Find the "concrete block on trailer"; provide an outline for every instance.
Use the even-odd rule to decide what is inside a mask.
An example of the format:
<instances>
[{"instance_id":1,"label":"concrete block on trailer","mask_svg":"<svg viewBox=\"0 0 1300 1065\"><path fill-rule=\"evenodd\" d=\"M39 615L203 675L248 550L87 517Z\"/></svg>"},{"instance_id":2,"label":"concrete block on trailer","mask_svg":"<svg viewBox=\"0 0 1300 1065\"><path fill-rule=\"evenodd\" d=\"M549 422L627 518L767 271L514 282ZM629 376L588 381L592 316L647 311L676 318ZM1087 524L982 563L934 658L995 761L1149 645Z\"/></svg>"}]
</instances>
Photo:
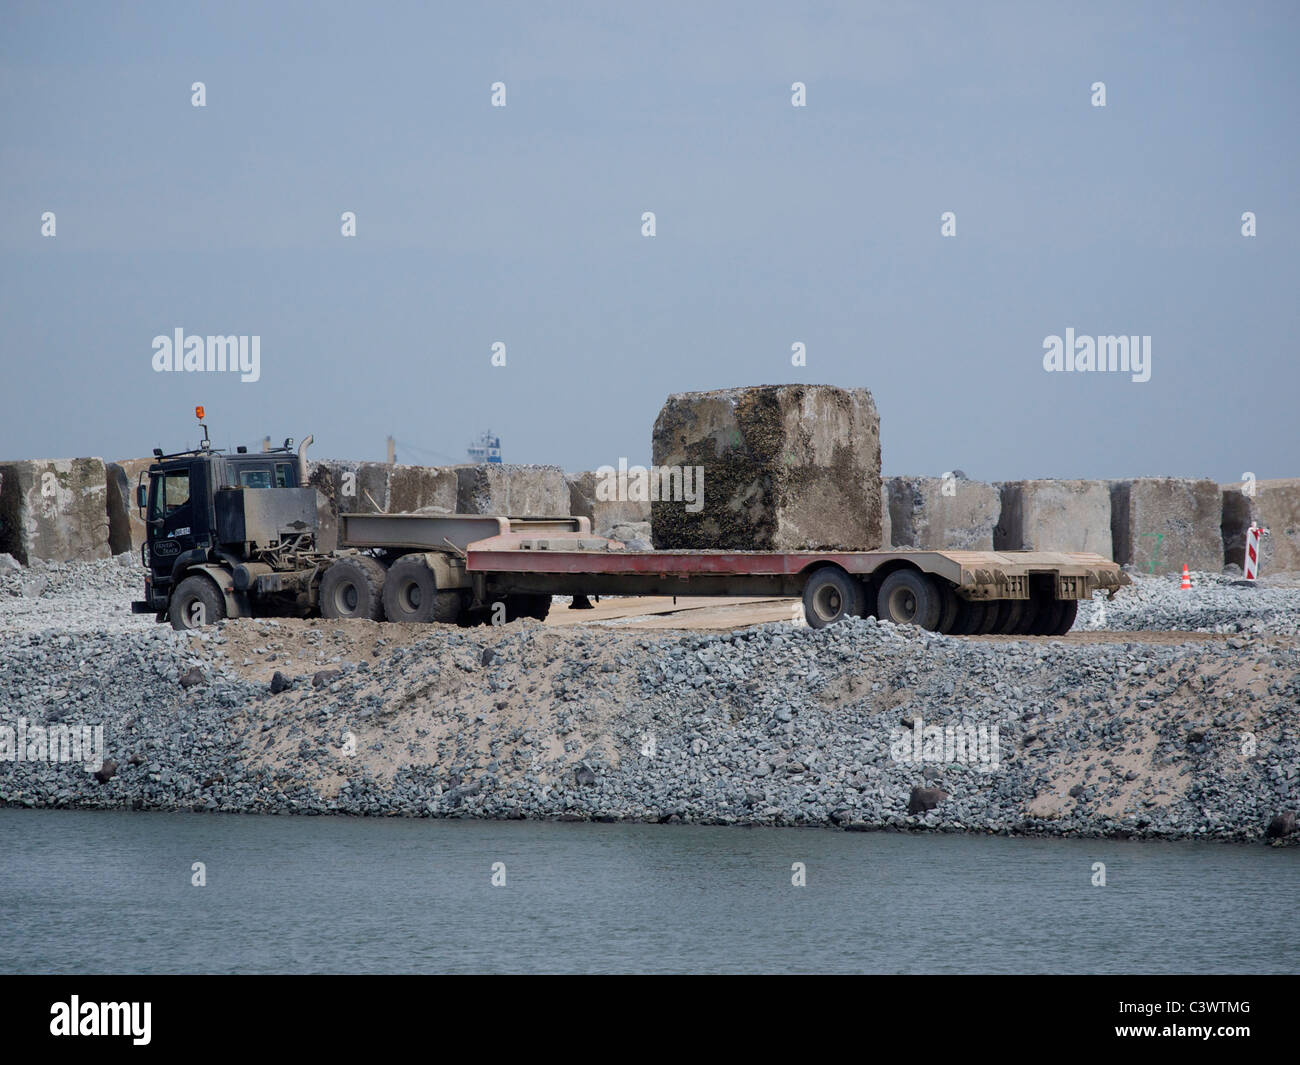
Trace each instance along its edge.
<instances>
[{"instance_id":1,"label":"concrete block on trailer","mask_svg":"<svg viewBox=\"0 0 1300 1065\"><path fill-rule=\"evenodd\" d=\"M106 469L101 458L68 459L26 460L0 463L0 550L27 565L33 560L62 561L110 557Z\"/></svg>"},{"instance_id":2,"label":"concrete block on trailer","mask_svg":"<svg viewBox=\"0 0 1300 1065\"><path fill-rule=\"evenodd\" d=\"M567 513L573 516L589 517L593 533L603 536L617 525L649 522L651 514L649 499L620 499L618 470L606 466L602 471L590 471L565 475L569 491L569 508Z\"/></svg>"},{"instance_id":3,"label":"concrete block on trailer","mask_svg":"<svg viewBox=\"0 0 1300 1065\"><path fill-rule=\"evenodd\" d=\"M881 522L882 526L881 549L888 549L893 546L892 531L892 522L889 510L888 493L888 482L882 479L880 488L881 496Z\"/></svg>"},{"instance_id":4,"label":"concrete block on trailer","mask_svg":"<svg viewBox=\"0 0 1300 1065\"><path fill-rule=\"evenodd\" d=\"M1244 566L1245 534L1252 522L1269 530L1260 540L1260 577L1279 572L1300 572L1300 478L1260 480L1223 485L1223 507L1221 529L1224 545L1225 562Z\"/></svg>"},{"instance_id":5,"label":"concrete block on trailer","mask_svg":"<svg viewBox=\"0 0 1300 1065\"><path fill-rule=\"evenodd\" d=\"M661 489L650 504L654 546L660 549L811 550L873 550L882 544L879 417L869 390L803 384L741 388L669 395L653 429L653 463ZM676 486L666 475L677 471Z\"/></svg>"},{"instance_id":6,"label":"concrete block on trailer","mask_svg":"<svg viewBox=\"0 0 1300 1065\"><path fill-rule=\"evenodd\" d=\"M1123 565L1132 565L1141 571L1162 574L1181 572L1184 564L1197 571L1220 572L1225 561L1221 527L1223 510L1222 491L1217 482L1207 479L1147 477L1111 481L1112 511L1112 533L1116 561Z\"/></svg>"},{"instance_id":7,"label":"concrete block on trailer","mask_svg":"<svg viewBox=\"0 0 1300 1065\"><path fill-rule=\"evenodd\" d=\"M571 499L570 490L563 471L559 466L486 463L454 466L458 478L457 511L466 514L551 517L568 515Z\"/></svg>"},{"instance_id":8,"label":"concrete block on trailer","mask_svg":"<svg viewBox=\"0 0 1300 1065\"><path fill-rule=\"evenodd\" d=\"M939 477L893 477L886 481L889 520L893 546L929 549L994 550L994 529L1001 515L1001 497L997 486L956 476Z\"/></svg>"},{"instance_id":9,"label":"concrete block on trailer","mask_svg":"<svg viewBox=\"0 0 1300 1065\"><path fill-rule=\"evenodd\" d=\"M1111 494L1108 482L1099 480L1044 480L1003 481L997 485L1001 499L1001 514L994 532L994 550L1033 550L1088 551L1111 559L1113 548L1111 525Z\"/></svg>"}]
</instances>

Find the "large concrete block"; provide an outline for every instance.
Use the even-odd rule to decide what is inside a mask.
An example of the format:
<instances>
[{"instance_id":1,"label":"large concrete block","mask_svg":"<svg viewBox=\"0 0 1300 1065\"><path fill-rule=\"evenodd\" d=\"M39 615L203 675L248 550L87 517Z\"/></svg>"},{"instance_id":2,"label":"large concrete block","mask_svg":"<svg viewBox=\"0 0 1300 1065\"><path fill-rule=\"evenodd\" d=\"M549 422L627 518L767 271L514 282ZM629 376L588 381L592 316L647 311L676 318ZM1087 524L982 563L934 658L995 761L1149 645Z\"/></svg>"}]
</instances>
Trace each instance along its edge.
<instances>
[{"instance_id":1,"label":"large concrete block","mask_svg":"<svg viewBox=\"0 0 1300 1065\"><path fill-rule=\"evenodd\" d=\"M461 465L454 468L458 477L457 509L459 513L546 517L567 515L570 507L570 490L563 471L557 466L484 463Z\"/></svg>"},{"instance_id":2,"label":"large concrete block","mask_svg":"<svg viewBox=\"0 0 1300 1065\"><path fill-rule=\"evenodd\" d=\"M345 460L308 461L309 483L317 489L318 549L329 551L338 548L339 517L339 513L382 513L387 511L390 471L394 468L382 463Z\"/></svg>"},{"instance_id":3,"label":"large concrete block","mask_svg":"<svg viewBox=\"0 0 1300 1065\"><path fill-rule=\"evenodd\" d=\"M882 549L888 549L893 545L891 517L889 511L887 482L882 478L880 487L881 497L881 520L882 528L881 545Z\"/></svg>"},{"instance_id":4,"label":"large concrete block","mask_svg":"<svg viewBox=\"0 0 1300 1065\"><path fill-rule=\"evenodd\" d=\"M605 467L600 471L590 471L565 475L569 491L569 514L590 518L593 533L604 535L616 525L649 522L651 513L649 500L621 498L631 494L626 477L620 480L617 468Z\"/></svg>"},{"instance_id":5,"label":"large concrete block","mask_svg":"<svg viewBox=\"0 0 1300 1065\"><path fill-rule=\"evenodd\" d=\"M1258 480L1250 484L1238 483L1223 486L1223 512L1221 528L1224 544L1225 561L1244 566L1245 532L1252 522L1269 530L1260 540L1260 576L1275 572L1300 572L1300 478Z\"/></svg>"},{"instance_id":6,"label":"large concrete block","mask_svg":"<svg viewBox=\"0 0 1300 1065\"><path fill-rule=\"evenodd\" d=\"M1185 564L1193 570L1218 572L1223 568L1224 552L1221 528L1222 516L1222 491L1217 483L1208 479L1150 477L1111 481L1112 531L1116 561L1153 573L1179 573Z\"/></svg>"},{"instance_id":7,"label":"large concrete block","mask_svg":"<svg viewBox=\"0 0 1300 1065\"><path fill-rule=\"evenodd\" d=\"M390 513L455 513L458 499L458 475L453 467L430 467L407 465L388 466L388 491L385 510Z\"/></svg>"},{"instance_id":8,"label":"large concrete block","mask_svg":"<svg viewBox=\"0 0 1300 1065\"><path fill-rule=\"evenodd\" d=\"M136 488L141 473L147 473L148 467L157 461L154 457L106 463L107 503L109 530L109 546L112 554L138 553L147 536L147 526L136 505Z\"/></svg>"},{"instance_id":9,"label":"large concrete block","mask_svg":"<svg viewBox=\"0 0 1300 1065\"><path fill-rule=\"evenodd\" d=\"M652 524L655 548L788 550L877 549L882 541L879 419L871 394L865 389L849 390L821 385L781 385L669 395L653 429L653 463L669 497L668 487L684 487L686 473L702 472L702 486L692 480L693 493L677 491L676 498L651 498ZM679 471L677 486L663 476L665 468Z\"/></svg>"},{"instance_id":10,"label":"large concrete block","mask_svg":"<svg viewBox=\"0 0 1300 1065\"><path fill-rule=\"evenodd\" d=\"M995 550L1056 550L1093 552L1108 558L1112 557L1111 512L1111 494L1108 482L1097 480L1026 480L998 483L1001 496L1001 515L994 532Z\"/></svg>"},{"instance_id":11,"label":"large concrete block","mask_svg":"<svg viewBox=\"0 0 1300 1065\"><path fill-rule=\"evenodd\" d=\"M887 481L888 514L894 546L908 546L923 549L993 550L995 530L1002 510L1000 492L994 485L958 477L939 478L923 477L895 477Z\"/></svg>"},{"instance_id":12,"label":"large concrete block","mask_svg":"<svg viewBox=\"0 0 1300 1065\"><path fill-rule=\"evenodd\" d=\"M0 463L0 552L8 553L26 565L34 559L61 561L110 557L106 469L100 457L50 460L29 460Z\"/></svg>"}]
</instances>

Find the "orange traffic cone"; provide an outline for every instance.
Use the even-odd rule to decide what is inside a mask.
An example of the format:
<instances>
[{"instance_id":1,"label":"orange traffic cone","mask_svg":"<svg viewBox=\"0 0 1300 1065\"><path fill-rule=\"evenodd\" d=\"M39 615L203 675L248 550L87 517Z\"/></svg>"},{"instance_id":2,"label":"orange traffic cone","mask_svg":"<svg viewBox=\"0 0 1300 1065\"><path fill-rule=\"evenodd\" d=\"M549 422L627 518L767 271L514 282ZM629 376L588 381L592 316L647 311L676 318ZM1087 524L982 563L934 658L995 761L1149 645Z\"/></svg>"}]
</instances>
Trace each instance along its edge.
<instances>
[{"instance_id":1,"label":"orange traffic cone","mask_svg":"<svg viewBox=\"0 0 1300 1065\"><path fill-rule=\"evenodd\" d=\"M1183 569L1182 578L1180 586L1180 590L1190 590L1192 587L1188 566L1186 563Z\"/></svg>"}]
</instances>

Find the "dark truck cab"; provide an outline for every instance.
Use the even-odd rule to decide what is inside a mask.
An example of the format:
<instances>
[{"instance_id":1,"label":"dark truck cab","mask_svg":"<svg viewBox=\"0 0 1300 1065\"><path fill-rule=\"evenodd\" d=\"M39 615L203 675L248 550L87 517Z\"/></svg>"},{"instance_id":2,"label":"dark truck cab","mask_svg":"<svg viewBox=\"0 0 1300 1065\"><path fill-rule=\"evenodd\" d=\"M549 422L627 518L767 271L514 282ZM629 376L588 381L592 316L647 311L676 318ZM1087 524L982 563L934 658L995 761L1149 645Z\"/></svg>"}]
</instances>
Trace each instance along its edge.
<instances>
[{"instance_id":1,"label":"dark truck cab","mask_svg":"<svg viewBox=\"0 0 1300 1065\"><path fill-rule=\"evenodd\" d=\"M167 456L155 449L156 461L137 485L137 504L147 523L146 542L142 549L146 571L145 598L132 603L132 613L155 614L159 622L178 612L198 625L227 615L226 603L214 600L215 593L237 605L246 589L236 587L237 568L258 551L280 549L285 539L296 539L295 547L310 547L314 531L314 489L289 492L267 490L302 489L300 459L291 452L292 440L279 449L255 453L224 454L207 446L206 431L203 447ZM278 533L266 536L264 518L269 500L274 499ZM297 515L284 518L286 500ZM302 536L294 537L294 526Z\"/></svg>"}]
</instances>

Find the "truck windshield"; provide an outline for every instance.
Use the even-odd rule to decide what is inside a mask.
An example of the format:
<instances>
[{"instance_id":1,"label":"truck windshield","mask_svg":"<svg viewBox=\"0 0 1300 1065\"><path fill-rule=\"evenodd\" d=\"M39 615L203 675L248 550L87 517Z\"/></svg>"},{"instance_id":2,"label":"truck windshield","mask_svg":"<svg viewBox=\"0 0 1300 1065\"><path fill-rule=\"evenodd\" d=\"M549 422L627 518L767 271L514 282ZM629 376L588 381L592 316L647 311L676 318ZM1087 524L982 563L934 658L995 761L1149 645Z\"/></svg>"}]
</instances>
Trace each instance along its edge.
<instances>
[{"instance_id":1,"label":"truck windshield","mask_svg":"<svg viewBox=\"0 0 1300 1065\"><path fill-rule=\"evenodd\" d=\"M255 489L271 488L271 475L269 470L255 469L253 470L244 470L240 472L240 482L243 487Z\"/></svg>"}]
</instances>

